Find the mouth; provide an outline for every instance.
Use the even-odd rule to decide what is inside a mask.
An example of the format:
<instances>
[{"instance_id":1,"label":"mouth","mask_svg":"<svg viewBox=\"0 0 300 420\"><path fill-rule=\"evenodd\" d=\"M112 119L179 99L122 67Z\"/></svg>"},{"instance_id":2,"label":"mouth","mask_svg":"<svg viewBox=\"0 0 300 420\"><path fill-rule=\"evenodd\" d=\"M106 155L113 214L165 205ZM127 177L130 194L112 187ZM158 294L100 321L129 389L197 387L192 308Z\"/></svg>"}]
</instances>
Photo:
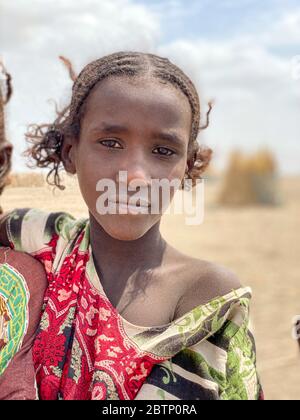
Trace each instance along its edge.
<instances>
[{"instance_id":1,"label":"mouth","mask_svg":"<svg viewBox=\"0 0 300 420\"><path fill-rule=\"evenodd\" d=\"M114 205L119 212L120 213L142 214L146 214L148 213L150 208L150 204L140 204L134 205L127 203L129 202L118 200L120 201L108 200L108 203Z\"/></svg>"}]
</instances>

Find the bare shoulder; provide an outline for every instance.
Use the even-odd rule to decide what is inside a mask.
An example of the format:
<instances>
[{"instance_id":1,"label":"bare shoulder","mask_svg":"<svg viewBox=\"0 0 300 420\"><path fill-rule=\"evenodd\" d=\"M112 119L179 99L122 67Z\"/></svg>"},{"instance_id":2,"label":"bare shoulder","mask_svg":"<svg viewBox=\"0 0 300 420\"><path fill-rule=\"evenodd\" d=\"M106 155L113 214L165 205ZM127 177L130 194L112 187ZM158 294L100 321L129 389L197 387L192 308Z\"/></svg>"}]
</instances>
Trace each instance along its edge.
<instances>
[{"instance_id":1,"label":"bare shoulder","mask_svg":"<svg viewBox=\"0 0 300 420\"><path fill-rule=\"evenodd\" d=\"M205 304L218 297L226 295L232 291L242 287L241 283L237 275L230 269L222 265L217 263L185 256L182 257L182 262L185 267L185 275L183 292L178 302L175 314L176 318L180 317L194 308L202 304Z\"/></svg>"},{"instance_id":2,"label":"bare shoulder","mask_svg":"<svg viewBox=\"0 0 300 420\"><path fill-rule=\"evenodd\" d=\"M201 287L207 290L207 295L209 299L219 296L224 295L235 289L242 287L241 283L237 275L234 271L227 267L223 265L217 263L204 260L197 260L197 258L194 262L195 265L194 270L196 269L198 271L198 275L195 275L195 283L201 290Z\"/></svg>"}]
</instances>

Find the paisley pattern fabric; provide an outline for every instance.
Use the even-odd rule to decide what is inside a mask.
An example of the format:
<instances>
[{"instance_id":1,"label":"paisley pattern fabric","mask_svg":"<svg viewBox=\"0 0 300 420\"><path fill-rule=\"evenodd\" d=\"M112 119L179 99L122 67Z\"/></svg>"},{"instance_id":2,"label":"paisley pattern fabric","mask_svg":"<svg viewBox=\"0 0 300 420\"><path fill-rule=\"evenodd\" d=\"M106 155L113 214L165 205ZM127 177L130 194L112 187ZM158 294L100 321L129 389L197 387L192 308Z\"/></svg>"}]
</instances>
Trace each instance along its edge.
<instances>
[{"instance_id":1,"label":"paisley pattern fabric","mask_svg":"<svg viewBox=\"0 0 300 420\"><path fill-rule=\"evenodd\" d=\"M249 326L249 302L252 291L248 288L240 288L197 307L167 325L151 327L145 327L132 324L120 315L107 298L95 269L90 242L90 228L88 219L76 220L67 213L47 213L34 209L20 209L11 213L5 222L9 239L14 249L27 252L43 263L47 273L49 284L45 297L42 317L33 348L33 358L40 399L91 399L95 400L166 399L262 399L263 395L256 369L255 344Z\"/></svg>"},{"instance_id":2,"label":"paisley pattern fabric","mask_svg":"<svg viewBox=\"0 0 300 420\"><path fill-rule=\"evenodd\" d=\"M27 331L28 325L28 313L29 291L24 277L11 266L7 263L0 265L0 375L4 372L13 357L20 348Z\"/></svg>"}]
</instances>

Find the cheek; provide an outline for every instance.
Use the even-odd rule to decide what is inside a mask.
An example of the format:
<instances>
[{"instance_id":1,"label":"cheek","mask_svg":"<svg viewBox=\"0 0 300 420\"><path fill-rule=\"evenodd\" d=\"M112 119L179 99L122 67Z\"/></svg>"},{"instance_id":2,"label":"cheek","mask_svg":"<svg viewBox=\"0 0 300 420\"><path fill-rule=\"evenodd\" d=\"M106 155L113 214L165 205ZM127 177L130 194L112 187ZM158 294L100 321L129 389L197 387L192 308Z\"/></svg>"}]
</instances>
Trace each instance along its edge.
<instances>
[{"instance_id":1,"label":"cheek","mask_svg":"<svg viewBox=\"0 0 300 420\"><path fill-rule=\"evenodd\" d=\"M83 146L77 148L76 155L76 172L79 185L82 196L87 206L91 209L95 207L97 196L96 186L99 179L99 172L101 172L100 168L102 167L101 161L94 154L89 151L87 147L85 149Z\"/></svg>"},{"instance_id":2,"label":"cheek","mask_svg":"<svg viewBox=\"0 0 300 420\"><path fill-rule=\"evenodd\" d=\"M110 178L112 171L111 162L103 157L100 153L98 153L91 147L87 143L86 147L83 143L82 146L78 148L76 155L76 170L78 178L82 184L89 184L89 186L95 190L98 181L103 178Z\"/></svg>"},{"instance_id":3,"label":"cheek","mask_svg":"<svg viewBox=\"0 0 300 420\"><path fill-rule=\"evenodd\" d=\"M186 170L187 164L187 158L185 155L171 170L168 175L168 180L171 181L175 179L177 179L182 180L184 176Z\"/></svg>"}]
</instances>

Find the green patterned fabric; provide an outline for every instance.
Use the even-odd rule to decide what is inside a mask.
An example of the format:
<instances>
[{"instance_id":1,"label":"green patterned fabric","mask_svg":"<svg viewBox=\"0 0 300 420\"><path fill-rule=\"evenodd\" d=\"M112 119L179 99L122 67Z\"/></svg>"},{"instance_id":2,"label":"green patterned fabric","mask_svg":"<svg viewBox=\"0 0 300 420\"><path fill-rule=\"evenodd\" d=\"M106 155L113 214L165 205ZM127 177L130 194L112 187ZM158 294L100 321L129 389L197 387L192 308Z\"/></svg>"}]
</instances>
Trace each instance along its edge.
<instances>
[{"instance_id":1,"label":"green patterned fabric","mask_svg":"<svg viewBox=\"0 0 300 420\"><path fill-rule=\"evenodd\" d=\"M8 264L7 263L0 266L0 375L2 374L15 354L20 348L28 327L28 312L29 292L24 277Z\"/></svg>"},{"instance_id":2,"label":"green patterned fabric","mask_svg":"<svg viewBox=\"0 0 300 420\"><path fill-rule=\"evenodd\" d=\"M187 400L256 400L263 399L263 393L256 367L256 352L254 339L249 327L249 303L251 296L249 288L243 288L233 291L227 295L216 299L206 305L197 307L169 328L167 335L173 337L172 350L174 344L175 328L184 339L185 347L170 359L155 366L138 394L137 399L166 400L182 399ZM158 344L154 347L156 353L165 354L162 345L162 334L158 334L156 339ZM142 348L142 342L147 342L148 331L139 335L138 342Z\"/></svg>"}]
</instances>

